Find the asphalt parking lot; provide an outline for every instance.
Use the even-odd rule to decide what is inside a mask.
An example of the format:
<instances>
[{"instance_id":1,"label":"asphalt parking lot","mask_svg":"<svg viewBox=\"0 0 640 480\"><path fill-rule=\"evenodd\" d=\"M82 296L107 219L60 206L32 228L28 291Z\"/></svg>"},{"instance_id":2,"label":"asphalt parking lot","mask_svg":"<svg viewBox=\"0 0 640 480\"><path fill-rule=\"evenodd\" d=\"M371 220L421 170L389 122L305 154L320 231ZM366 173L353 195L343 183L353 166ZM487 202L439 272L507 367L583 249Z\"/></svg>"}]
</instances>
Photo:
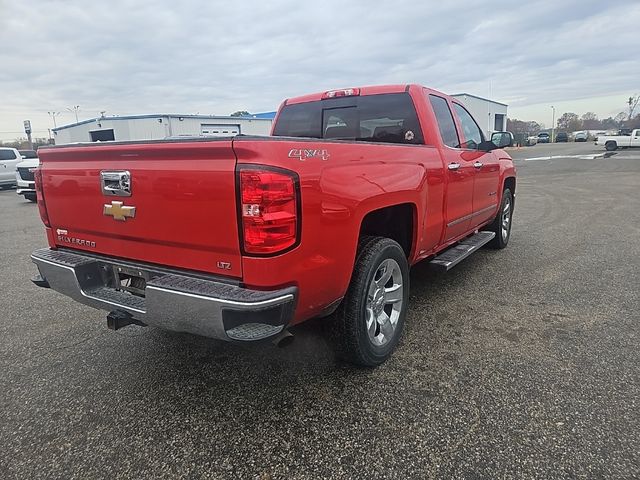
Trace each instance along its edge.
<instances>
[{"instance_id":1,"label":"asphalt parking lot","mask_svg":"<svg viewBox=\"0 0 640 480\"><path fill-rule=\"evenodd\" d=\"M245 478L250 479L301 478L640 478L640 151L622 151L608 158L583 158L603 150L590 144L537 145L512 151L519 173L513 232L509 247L501 252L483 250L446 274L433 274L424 264L413 268L409 316L401 345L389 362L375 370L353 369L336 361L320 325L313 324L299 330L291 347L239 346L149 328L131 327L115 332L107 330L104 314L29 283L34 270L28 254L46 244L36 207L9 191L0 191L0 288L3 312L0 327L0 472L1 478Z\"/></svg>"}]
</instances>

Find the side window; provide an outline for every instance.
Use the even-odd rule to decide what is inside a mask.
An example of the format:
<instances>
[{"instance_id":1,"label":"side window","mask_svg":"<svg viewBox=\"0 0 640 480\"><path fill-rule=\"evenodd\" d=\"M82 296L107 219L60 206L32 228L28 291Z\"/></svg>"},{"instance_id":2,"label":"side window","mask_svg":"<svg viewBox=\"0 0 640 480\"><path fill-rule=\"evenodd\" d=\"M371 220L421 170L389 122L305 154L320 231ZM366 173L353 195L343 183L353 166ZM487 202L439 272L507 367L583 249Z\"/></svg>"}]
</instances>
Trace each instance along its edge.
<instances>
[{"instance_id":1,"label":"side window","mask_svg":"<svg viewBox=\"0 0 640 480\"><path fill-rule=\"evenodd\" d=\"M447 102L444 98L433 95L429 95L431 105L434 111L443 143L448 146L454 148L460 148L460 143L453 117Z\"/></svg>"},{"instance_id":2,"label":"side window","mask_svg":"<svg viewBox=\"0 0 640 480\"><path fill-rule=\"evenodd\" d=\"M1 150L0 151L0 160L13 160L17 158L13 150L5 149Z\"/></svg>"},{"instance_id":3,"label":"side window","mask_svg":"<svg viewBox=\"0 0 640 480\"><path fill-rule=\"evenodd\" d=\"M483 142L483 134L473 118L464 107L454 102L454 108L460 120L465 140L465 141L461 148L472 149L477 149L478 145Z\"/></svg>"}]
</instances>

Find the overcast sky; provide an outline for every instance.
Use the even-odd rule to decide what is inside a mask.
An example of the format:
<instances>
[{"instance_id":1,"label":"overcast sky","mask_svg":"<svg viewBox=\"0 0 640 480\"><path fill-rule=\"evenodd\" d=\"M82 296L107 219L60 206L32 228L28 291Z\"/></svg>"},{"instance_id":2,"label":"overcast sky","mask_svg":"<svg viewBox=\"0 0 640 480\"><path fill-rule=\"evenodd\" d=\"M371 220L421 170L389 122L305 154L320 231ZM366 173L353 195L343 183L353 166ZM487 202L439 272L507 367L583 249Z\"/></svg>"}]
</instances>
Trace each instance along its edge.
<instances>
[{"instance_id":1,"label":"overcast sky","mask_svg":"<svg viewBox=\"0 0 640 480\"><path fill-rule=\"evenodd\" d=\"M60 111L58 126L75 120L67 108L79 104L81 120L100 114L193 113L226 115L240 109L255 112L275 110L283 98L335 88L386 83L421 83L449 93L467 92L509 103L509 117L551 123L551 104L561 113L569 110L581 114L589 110L604 118L624 110L627 96L640 92L640 1L634 0L517 1L354 1L197 1L183 0L174 2L131 0L88 1L0 0L0 139L9 140L21 136L23 119L31 119L36 136L45 136L52 123L46 111Z\"/></svg>"}]
</instances>

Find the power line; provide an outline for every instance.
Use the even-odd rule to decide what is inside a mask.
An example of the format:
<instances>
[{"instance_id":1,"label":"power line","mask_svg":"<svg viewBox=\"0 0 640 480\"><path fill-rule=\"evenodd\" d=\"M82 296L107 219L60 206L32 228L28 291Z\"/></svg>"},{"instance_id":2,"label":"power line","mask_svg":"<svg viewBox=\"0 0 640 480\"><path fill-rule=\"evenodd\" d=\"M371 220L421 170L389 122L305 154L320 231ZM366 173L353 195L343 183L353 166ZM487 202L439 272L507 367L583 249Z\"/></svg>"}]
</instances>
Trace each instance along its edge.
<instances>
[{"instance_id":1,"label":"power line","mask_svg":"<svg viewBox=\"0 0 640 480\"><path fill-rule=\"evenodd\" d=\"M22 131L0 131L0 134L25 134L24 130L20 130ZM32 131L33 133L40 132L45 133L49 131L47 130L34 130Z\"/></svg>"}]
</instances>

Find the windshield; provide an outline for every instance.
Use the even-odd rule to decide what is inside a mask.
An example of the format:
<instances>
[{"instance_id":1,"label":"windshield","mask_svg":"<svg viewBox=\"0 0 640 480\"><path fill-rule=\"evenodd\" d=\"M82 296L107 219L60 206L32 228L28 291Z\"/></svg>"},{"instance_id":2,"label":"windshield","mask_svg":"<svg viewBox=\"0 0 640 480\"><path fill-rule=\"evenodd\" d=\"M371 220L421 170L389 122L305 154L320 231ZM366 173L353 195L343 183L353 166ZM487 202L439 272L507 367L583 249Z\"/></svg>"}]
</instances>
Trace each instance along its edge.
<instances>
[{"instance_id":1,"label":"windshield","mask_svg":"<svg viewBox=\"0 0 640 480\"><path fill-rule=\"evenodd\" d=\"M281 111L274 129L274 136L306 137L328 139L410 144L423 144L423 137L413 102L408 93L344 97L297 104L287 105Z\"/></svg>"},{"instance_id":2,"label":"windshield","mask_svg":"<svg viewBox=\"0 0 640 480\"><path fill-rule=\"evenodd\" d=\"M20 155L24 158L28 158L26 159L33 158L38 158L37 152L33 150L19 150Z\"/></svg>"}]
</instances>

